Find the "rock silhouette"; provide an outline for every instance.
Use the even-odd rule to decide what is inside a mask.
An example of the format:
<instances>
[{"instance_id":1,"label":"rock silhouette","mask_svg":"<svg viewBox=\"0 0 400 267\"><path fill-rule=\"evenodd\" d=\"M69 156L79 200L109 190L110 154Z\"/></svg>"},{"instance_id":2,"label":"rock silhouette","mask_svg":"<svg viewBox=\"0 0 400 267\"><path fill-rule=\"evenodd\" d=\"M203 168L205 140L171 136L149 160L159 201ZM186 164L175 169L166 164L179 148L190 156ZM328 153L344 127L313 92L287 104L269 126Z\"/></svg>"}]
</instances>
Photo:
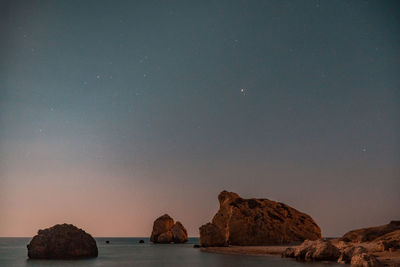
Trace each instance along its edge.
<instances>
[{"instance_id":1,"label":"rock silhouette","mask_svg":"<svg viewBox=\"0 0 400 267\"><path fill-rule=\"evenodd\" d=\"M175 224L173 219L167 214L165 214L156 219L153 225L152 235L151 233L150 241L154 243L158 243L167 244L172 242L175 243L182 243L187 242L188 238L187 232L183 225L178 221Z\"/></svg>"},{"instance_id":2,"label":"rock silhouette","mask_svg":"<svg viewBox=\"0 0 400 267\"><path fill-rule=\"evenodd\" d=\"M210 223L208 223L200 227L200 246L252 245L272 245L298 243L307 239L314 240L321 238L321 231L319 227L310 216L295 209L285 204L265 199L243 199L237 194L232 192L222 191L218 197L220 208Z\"/></svg>"},{"instance_id":3,"label":"rock silhouette","mask_svg":"<svg viewBox=\"0 0 400 267\"><path fill-rule=\"evenodd\" d=\"M27 246L29 258L38 259L72 259L96 257L98 256L98 249L95 241L91 235L71 224L59 224L44 230L39 230L37 235L33 237L33 238Z\"/></svg>"}]
</instances>

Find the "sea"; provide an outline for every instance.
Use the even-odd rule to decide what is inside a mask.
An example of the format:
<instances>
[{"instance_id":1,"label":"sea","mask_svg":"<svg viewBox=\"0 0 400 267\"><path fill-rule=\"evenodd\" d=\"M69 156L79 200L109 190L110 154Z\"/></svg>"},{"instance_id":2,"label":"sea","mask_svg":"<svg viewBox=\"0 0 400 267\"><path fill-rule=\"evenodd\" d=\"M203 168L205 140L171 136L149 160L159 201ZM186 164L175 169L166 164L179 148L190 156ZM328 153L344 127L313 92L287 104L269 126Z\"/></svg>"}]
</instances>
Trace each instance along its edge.
<instances>
[{"instance_id":1,"label":"sea","mask_svg":"<svg viewBox=\"0 0 400 267\"><path fill-rule=\"evenodd\" d=\"M31 238L0 238L0 266L5 266L9 267L18 266L83 266L87 267L94 266L133 266L154 267L158 266L179 267L239 267L264 267L268 266L275 267L311 267L344 266L336 263L307 263L297 262L292 259L286 259L276 255L254 256L222 254L203 252L192 246L199 243L199 238L189 238L188 242L184 244L153 244L149 242L149 238L96 238L99 254L98 258L77 260L44 260L28 259L26 246L30 241ZM140 239L145 240L144 244L139 243ZM108 239L109 243L105 243Z\"/></svg>"}]
</instances>

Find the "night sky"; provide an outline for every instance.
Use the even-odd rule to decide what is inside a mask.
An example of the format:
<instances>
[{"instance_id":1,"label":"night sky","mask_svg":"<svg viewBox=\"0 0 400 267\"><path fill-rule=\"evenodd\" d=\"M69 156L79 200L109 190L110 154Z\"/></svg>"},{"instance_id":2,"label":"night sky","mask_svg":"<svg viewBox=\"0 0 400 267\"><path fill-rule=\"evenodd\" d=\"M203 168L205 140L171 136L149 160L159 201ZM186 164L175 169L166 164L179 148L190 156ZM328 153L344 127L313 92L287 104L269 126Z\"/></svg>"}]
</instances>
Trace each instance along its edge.
<instances>
[{"instance_id":1,"label":"night sky","mask_svg":"<svg viewBox=\"0 0 400 267\"><path fill-rule=\"evenodd\" d=\"M338 236L354 228L385 224L400 216L400 3L396 1L145 1L1 1L0 10L0 236L32 236L38 229L65 222L72 223L97 236L149 236L154 218L166 213L183 223L191 236L198 236L198 227L210 220L218 208L217 194L224 189L236 192L245 197L267 198L283 202L311 215L321 227L324 236Z\"/></svg>"}]
</instances>

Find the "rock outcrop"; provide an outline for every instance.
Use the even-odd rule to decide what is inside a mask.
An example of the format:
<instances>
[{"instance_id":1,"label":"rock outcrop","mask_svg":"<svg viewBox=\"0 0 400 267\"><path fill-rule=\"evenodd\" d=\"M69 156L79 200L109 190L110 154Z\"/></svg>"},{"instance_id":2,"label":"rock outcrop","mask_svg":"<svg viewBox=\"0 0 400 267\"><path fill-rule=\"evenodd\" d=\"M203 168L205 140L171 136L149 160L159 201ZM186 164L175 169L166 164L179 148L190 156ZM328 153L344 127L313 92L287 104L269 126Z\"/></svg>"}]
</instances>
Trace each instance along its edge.
<instances>
[{"instance_id":1,"label":"rock outcrop","mask_svg":"<svg viewBox=\"0 0 400 267\"><path fill-rule=\"evenodd\" d=\"M200 245L205 246L249 245L277 245L295 243L301 242L307 239L314 240L321 238L321 231L319 227L310 216L284 204L266 199L243 199L238 194L231 192L223 191L218 196L220 208L210 223L208 223L200 227Z\"/></svg>"},{"instance_id":2,"label":"rock outcrop","mask_svg":"<svg viewBox=\"0 0 400 267\"><path fill-rule=\"evenodd\" d=\"M352 267L369 267L382 266L378 261L375 256L367 253L361 253L353 256L350 263Z\"/></svg>"},{"instance_id":3,"label":"rock outcrop","mask_svg":"<svg viewBox=\"0 0 400 267\"><path fill-rule=\"evenodd\" d=\"M183 243L187 241L188 239L187 231L186 230L182 224L178 221L173 225L173 226L171 229L172 234L174 243Z\"/></svg>"},{"instance_id":4,"label":"rock outcrop","mask_svg":"<svg viewBox=\"0 0 400 267\"><path fill-rule=\"evenodd\" d=\"M286 257L293 258L300 261L336 261L343 264L350 264L355 267L368 267L381 266L381 265L374 255L368 253L367 249L361 246L354 246L350 244L342 244L338 247L333 245L329 240L322 239L313 241L307 240L300 245L296 247L287 248L282 254L282 257Z\"/></svg>"},{"instance_id":5,"label":"rock outcrop","mask_svg":"<svg viewBox=\"0 0 400 267\"><path fill-rule=\"evenodd\" d=\"M391 221L390 223L385 225L374 227L364 228L350 231L343 235L344 236L340 239L347 242L365 242L374 241L374 240L387 234L393 232L397 230L400 230L400 221Z\"/></svg>"},{"instance_id":6,"label":"rock outcrop","mask_svg":"<svg viewBox=\"0 0 400 267\"><path fill-rule=\"evenodd\" d=\"M27 246L29 258L38 259L74 259L96 257L98 256L98 249L95 241L91 235L71 224L59 224L50 228L39 230L37 235L33 237L33 238Z\"/></svg>"},{"instance_id":7,"label":"rock outcrop","mask_svg":"<svg viewBox=\"0 0 400 267\"><path fill-rule=\"evenodd\" d=\"M315 241L308 240L304 241L301 245L295 248L290 248L286 249L282 255L283 257L287 257L296 258L297 260L308 261L337 261L340 255L340 252L338 248L332 245L330 241L320 239L322 240L313 240Z\"/></svg>"},{"instance_id":8,"label":"rock outcrop","mask_svg":"<svg viewBox=\"0 0 400 267\"><path fill-rule=\"evenodd\" d=\"M178 221L175 224L173 219L168 214L164 214L164 215L156 219L153 225L152 235L151 233L150 241L154 243L158 243L167 244L172 242L175 243L182 243L187 242L188 238L187 232L183 225Z\"/></svg>"},{"instance_id":9,"label":"rock outcrop","mask_svg":"<svg viewBox=\"0 0 400 267\"><path fill-rule=\"evenodd\" d=\"M395 250L400 249L400 230L396 230L396 231L391 232L377 238L373 241L377 243L377 251L391 251Z\"/></svg>"},{"instance_id":10,"label":"rock outcrop","mask_svg":"<svg viewBox=\"0 0 400 267\"><path fill-rule=\"evenodd\" d=\"M343 264L347 264L351 263L352 258L356 255L364 253L368 253L367 249L361 246L358 246L346 245L342 247L341 246L340 251L341 253L339 258L338 258L337 262Z\"/></svg>"}]
</instances>

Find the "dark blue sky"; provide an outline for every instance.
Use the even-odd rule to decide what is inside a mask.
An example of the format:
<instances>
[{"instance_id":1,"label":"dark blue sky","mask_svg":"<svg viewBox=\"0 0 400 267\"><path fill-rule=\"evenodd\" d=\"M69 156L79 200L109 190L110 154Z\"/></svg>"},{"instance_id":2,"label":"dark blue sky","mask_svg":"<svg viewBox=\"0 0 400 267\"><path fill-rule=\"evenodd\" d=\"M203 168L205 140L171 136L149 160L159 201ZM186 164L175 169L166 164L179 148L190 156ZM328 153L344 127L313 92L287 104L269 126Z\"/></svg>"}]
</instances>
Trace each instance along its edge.
<instances>
[{"instance_id":1,"label":"dark blue sky","mask_svg":"<svg viewBox=\"0 0 400 267\"><path fill-rule=\"evenodd\" d=\"M400 82L400 5L395 1L5 1L1 3L0 96L0 217L7 218L0 225L0 235L29 235L37 229L62 220L83 225L97 235L148 235L154 217L167 212L183 222L191 235L198 235L197 228L210 219L217 208L217 195L222 189L232 190L246 197L264 197L284 202L310 214L322 228L324 235L339 235L352 228L386 223L391 219L399 219L400 164L399 127Z\"/></svg>"}]
</instances>

